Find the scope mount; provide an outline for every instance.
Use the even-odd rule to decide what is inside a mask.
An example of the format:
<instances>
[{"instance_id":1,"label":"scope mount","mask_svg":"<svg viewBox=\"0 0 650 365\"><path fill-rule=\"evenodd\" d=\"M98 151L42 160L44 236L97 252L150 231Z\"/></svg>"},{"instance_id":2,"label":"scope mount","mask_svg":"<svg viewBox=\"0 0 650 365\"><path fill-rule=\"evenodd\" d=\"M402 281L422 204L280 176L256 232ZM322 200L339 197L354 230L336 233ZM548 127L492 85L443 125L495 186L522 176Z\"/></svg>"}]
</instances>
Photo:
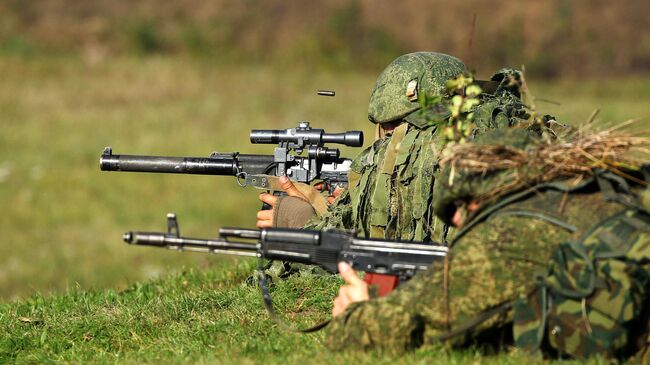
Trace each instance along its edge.
<instances>
[{"instance_id":1,"label":"scope mount","mask_svg":"<svg viewBox=\"0 0 650 365\"><path fill-rule=\"evenodd\" d=\"M277 138L278 145L274 148L275 176L282 176L286 175L292 179L301 182L308 182L313 180L318 173L318 164L328 163L336 165L339 161L340 151L338 148L334 148L324 147L323 136L325 134L322 129L315 129L310 126L309 122L305 121L301 121L296 128L285 129L282 133L283 137ZM253 141L254 131L251 131L251 140ZM307 150L306 156L301 155L306 148ZM287 169L287 164L293 165ZM297 154L291 154L293 150Z\"/></svg>"}]
</instances>

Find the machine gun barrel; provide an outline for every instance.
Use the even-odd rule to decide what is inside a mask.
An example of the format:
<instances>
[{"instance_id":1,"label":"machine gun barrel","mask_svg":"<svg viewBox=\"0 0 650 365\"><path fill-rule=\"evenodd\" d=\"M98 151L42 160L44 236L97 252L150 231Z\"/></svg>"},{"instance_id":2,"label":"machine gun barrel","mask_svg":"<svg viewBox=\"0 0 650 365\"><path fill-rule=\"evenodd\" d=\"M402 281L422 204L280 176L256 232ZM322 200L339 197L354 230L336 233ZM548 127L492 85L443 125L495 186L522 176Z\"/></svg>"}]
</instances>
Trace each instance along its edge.
<instances>
[{"instance_id":1,"label":"machine gun barrel","mask_svg":"<svg viewBox=\"0 0 650 365\"><path fill-rule=\"evenodd\" d=\"M230 254L232 255L258 257L259 246L256 242L232 242L222 238L210 239L190 238L182 237L167 233L153 232L128 232L123 235L123 240L129 244L160 247L166 247L170 249L182 251L192 251L208 253Z\"/></svg>"}]
</instances>

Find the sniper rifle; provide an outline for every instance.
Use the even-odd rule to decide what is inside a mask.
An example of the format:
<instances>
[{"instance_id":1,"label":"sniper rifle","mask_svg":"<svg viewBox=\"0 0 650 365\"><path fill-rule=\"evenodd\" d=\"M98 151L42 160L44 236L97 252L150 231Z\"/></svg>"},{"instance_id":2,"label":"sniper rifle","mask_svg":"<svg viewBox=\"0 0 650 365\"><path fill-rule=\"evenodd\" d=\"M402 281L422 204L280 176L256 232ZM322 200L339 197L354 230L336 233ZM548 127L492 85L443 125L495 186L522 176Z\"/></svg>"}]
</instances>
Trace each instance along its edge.
<instances>
[{"instance_id":1,"label":"sniper rifle","mask_svg":"<svg viewBox=\"0 0 650 365\"><path fill-rule=\"evenodd\" d=\"M208 157L178 157L135 155L114 155L111 147L106 147L100 158L100 170L105 171L119 171L234 176L240 186L251 186L261 189L279 191L277 183L272 177L286 176L297 182L309 184L317 180L323 181L326 189L332 191L337 187L347 187L351 159L341 158L339 148L325 147L327 143L340 144L352 147L359 147L363 145L363 133L359 131L349 131L341 133L327 133L322 129L311 128L308 122L300 122L297 127L281 130L251 130L250 135L250 142L256 144L277 144L272 155L242 154L236 152L222 153L214 152Z\"/></svg>"}]
</instances>

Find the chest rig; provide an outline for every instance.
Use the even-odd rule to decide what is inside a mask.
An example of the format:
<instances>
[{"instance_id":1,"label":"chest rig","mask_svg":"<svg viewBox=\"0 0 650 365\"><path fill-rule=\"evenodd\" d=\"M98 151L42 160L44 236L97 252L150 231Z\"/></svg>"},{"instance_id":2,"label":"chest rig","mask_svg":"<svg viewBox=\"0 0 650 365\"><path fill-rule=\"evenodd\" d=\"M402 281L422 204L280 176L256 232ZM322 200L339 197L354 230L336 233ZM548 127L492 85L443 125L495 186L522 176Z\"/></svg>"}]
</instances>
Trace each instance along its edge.
<instances>
[{"instance_id":1,"label":"chest rig","mask_svg":"<svg viewBox=\"0 0 650 365\"><path fill-rule=\"evenodd\" d=\"M434 181L434 173L437 168L438 155L444 144L444 139L436 135L436 126L421 129L405 123L396 128L391 135L378 140L352 163L350 178L350 204L352 219L359 233L369 237L421 241L433 240L440 241L443 224L434 217L430 209L431 199L431 191Z\"/></svg>"}]
</instances>

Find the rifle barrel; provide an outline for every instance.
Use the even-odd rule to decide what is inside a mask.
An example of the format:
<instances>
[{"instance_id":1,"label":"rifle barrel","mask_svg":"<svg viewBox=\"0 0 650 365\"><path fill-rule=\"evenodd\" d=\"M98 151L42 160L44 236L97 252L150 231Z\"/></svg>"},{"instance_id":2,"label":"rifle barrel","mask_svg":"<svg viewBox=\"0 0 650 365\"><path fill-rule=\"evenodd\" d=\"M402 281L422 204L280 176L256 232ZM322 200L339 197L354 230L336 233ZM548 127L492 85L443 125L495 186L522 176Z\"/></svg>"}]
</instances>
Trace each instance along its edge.
<instances>
[{"instance_id":1,"label":"rifle barrel","mask_svg":"<svg viewBox=\"0 0 650 365\"><path fill-rule=\"evenodd\" d=\"M336 273L338 261L348 261L357 269L367 272L396 275L403 277L410 277L418 270L425 270L435 261L442 259L447 253L447 249L444 245L354 238L349 233L341 231L320 231L279 228L255 229L233 228L221 228L219 238L209 239L182 237L170 230L166 233L158 232L127 232L123 237L124 241L131 244L161 247L182 251L195 251L209 253L219 253L288 261L319 266L332 273Z\"/></svg>"},{"instance_id":2,"label":"rifle barrel","mask_svg":"<svg viewBox=\"0 0 650 365\"><path fill-rule=\"evenodd\" d=\"M236 176L238 172L244 171L248 173L259 174L267 173L274 163L272 155L221 154L216 154L210 157L182 157L160 156L130 155L115 155L111 153L105 153L100 158L100 170L105 171L139 172L190 174L232 176Z\"/></svg>"},{"instance_id":3,"label":"rifle barrel","mask_svg":"<svg viewBox=\"0 0 650 365\"><path fill-rule=\"evenodd\" d=\"M202 252L217 253L256 257L258 256L259 244L252 242L233 242L223 238L211 239L188 238L156 232L128 232L123 235L123 239L126 243L138 245L161 247L166 247L181 251L185 250Z\"/></svg>"}]
</instances>

